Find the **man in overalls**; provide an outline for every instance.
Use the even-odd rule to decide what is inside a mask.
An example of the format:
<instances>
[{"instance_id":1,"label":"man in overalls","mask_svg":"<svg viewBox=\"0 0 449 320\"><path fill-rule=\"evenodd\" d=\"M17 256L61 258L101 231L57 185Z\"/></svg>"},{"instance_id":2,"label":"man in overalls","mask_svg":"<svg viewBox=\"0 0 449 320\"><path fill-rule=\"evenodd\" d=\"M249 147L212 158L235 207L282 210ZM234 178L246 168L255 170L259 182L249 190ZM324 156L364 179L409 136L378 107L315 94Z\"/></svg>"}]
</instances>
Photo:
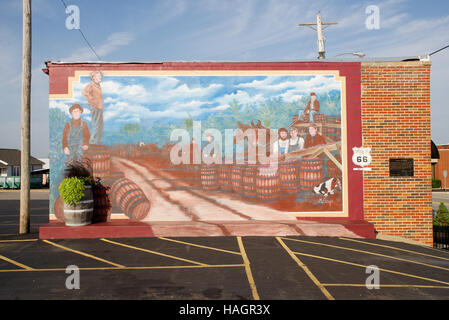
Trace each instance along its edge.
<instances>
[{"instance_id":1,"label":"man in overalls","mask_svg":"<svg viewBox=\"0 0 449 320\"><path fill-rule=\"evenodd\" d=\"M290 136L288 149L288 153L292 153L293 152L298 151L304 148L304 146L305 142L303 138L298 135L298 129L295 127L291 127L290 130Z\"/></svg>"},{"instance_id":2,"label":"man in overalls","mask_svg":"<svg viewBox=\"0 0 449 320\"><path fill-rule=\"evenodd\" d=\"M90 140L90 144L101 144L103 127L103 102L102 89L100 83L102 80L103 75L101 71L93 71L91 74L92 81L82 90L82 95L87 98L89 105L91 109L91 122L92 136Z\"/></svg>"},{"instance_id":3,"label":"man in overalls","mask_svg":"<svg viewBox=\"0 0 449 320\"><path fill-rule=\"evenodd\" d=\"M83 108L78 104L73 104L69 110L72 116L72 120L67 123L64 128L63 136L62 141L63 150L66 156L66 162L69 163L76 161L82 161L84 151L88 150L89 141L90 135L87 123L81 120L81 115L83 112Z\"/></svg>"}]
</instances>

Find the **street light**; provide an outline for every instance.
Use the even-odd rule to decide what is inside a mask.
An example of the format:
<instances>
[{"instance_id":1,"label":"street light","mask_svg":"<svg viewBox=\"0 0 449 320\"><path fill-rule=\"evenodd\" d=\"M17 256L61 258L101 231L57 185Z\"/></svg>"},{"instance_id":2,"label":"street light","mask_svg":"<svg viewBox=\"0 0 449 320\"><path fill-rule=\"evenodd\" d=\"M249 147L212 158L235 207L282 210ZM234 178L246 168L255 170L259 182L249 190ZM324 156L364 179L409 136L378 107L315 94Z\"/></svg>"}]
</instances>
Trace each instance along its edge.
<instances>
[{"instance_id":1,"label":"street light","mask_svg":"<svg viewBox=\"0 0 449 320\"><path fill-rule=\"evenodd\" d=\"M347 54L358 56L359 58L363 58L365 55L365 53L361 52L347 52L349 53L344 53L336 55L337 56L331 57L333 58L344 55L349 55Z\"/></svg>"}]
</instances>

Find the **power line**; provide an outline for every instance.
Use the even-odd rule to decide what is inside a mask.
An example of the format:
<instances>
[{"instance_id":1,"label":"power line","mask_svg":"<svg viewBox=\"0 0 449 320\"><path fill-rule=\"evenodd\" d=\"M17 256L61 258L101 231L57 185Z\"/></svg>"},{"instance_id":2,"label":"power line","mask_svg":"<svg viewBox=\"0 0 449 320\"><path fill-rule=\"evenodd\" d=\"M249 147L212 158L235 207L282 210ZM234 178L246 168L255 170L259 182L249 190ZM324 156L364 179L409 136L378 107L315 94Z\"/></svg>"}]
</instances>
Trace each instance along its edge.
<instances>
[{"instance_id":1,"label":"power line","mask_svg":"<svg viewBox=\"0 0 449 320\"><path fill-rule=\"evenodd\" d=\"M101 60L100 56L97 53L93 47L89 42L84 34L81 29L80 27L78 30L82 36L88 46L94 54L98 59L99 60ZM61 0L62 3L65 8L67 9L67 6L64 0Z\"/></svg>"},{"instance_id":2,"label":"power line","mask_svg":"<svg viewBox=\"0 0 449 320\"><path fill-rule=\"evenodd\" d=\"M449 45L446 45L446 46L435 51L429 54L429 56L430 56L445 49L449 47Z\"/></svg>"}]
</instances>

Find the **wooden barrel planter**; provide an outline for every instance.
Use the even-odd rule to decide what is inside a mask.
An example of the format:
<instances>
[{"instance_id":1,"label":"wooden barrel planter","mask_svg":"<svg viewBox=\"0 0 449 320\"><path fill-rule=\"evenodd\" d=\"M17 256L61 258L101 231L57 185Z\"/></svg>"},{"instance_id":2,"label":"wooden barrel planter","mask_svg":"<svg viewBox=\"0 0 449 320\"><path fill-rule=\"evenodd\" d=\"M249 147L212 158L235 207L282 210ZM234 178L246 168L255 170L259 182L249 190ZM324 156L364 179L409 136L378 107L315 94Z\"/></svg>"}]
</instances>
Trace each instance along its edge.
<instances>
[{"instance_id":1,"label":"wooden barrel planter","mask_svg":"<svg viewBox=\"0 0 449 320\"><path fill-rule=\"evenodd\" d=\"M334 163L334 162L329 159L328 158L327 165L327 173L328 177L340 177L342 176L342 172ZM341 163L341 157L342 156L338 155L334 157Z\"/></svg>"},{"instance_id":2,"label":"wooden barrel planter","mask_svg":"<svg viewBox=\"0 0 449 320\"><path fill-rule=\"evenodd\" d=\"M63 207L64 213L64 219L66 226L81 226L88 225L92 223L92 219L94 207L94 204L92 188L91 186L85 186L85 194L83 198L74 205L69 205L64 203Z\"/></svg>"},{"instance_id":3,"label":"wooden barrel planter","mask_svg":"<svg viewBox=\"0 0 449 320\"><path fill-rule=\"evenodd\" d=\"M107 146L101 145L89 145L89 149L84 153L84 157L88 160L92 169L92 174L94 178L98 178L102 179L108 176L110 172L110 154Z\"/></svg>"},{"instance_id":4,"label":"wooden barrel planter","mask_svg":"<svg viewBox=\"0 0 449 320\"><path fill-rule=\"evenodd\" d=\"M218 173L218 183L220 187L223 191L232 191L232 177L231 179L232 173L232 165L228 164L222 164L219 166Z\"/></svg>"},{"instance_id":5,"label":"wooden barrel planter","mask_svg":"<svg viewBox=\"0 0 449 320\"><path fill-rule=\"evenodd\" d=\"M93 222L106 222L110 220L111 213L112 209L112 201L109 187L105 185L95 185L92 190L93 190L94 209L93 212Z\"/></svg>"},{"instance_id":6,"label":"wooden barrel planter","mask_svg":"<svg viewBox=\"0 0 449 320\"><path fill-rule=\"evenodd\" d=\"M245 168L243 174L243 193L245 197L252 198L256 197L257 194L256 189L256 177L258 169L258 165L256 164L248 164Z\"/></svg>"},{"instance_id":7,"label":"wooden barrel planter","mask_svg":"<svg viewBox=\"0 0 449 320\"><path fill-rule=\"evenodd\" d=\"M313 187L321 183L323 178L322 159L316 158L303 158L301 163L300 170L300 180L301 190L305 191L309 191L313 189Z\"/></svg>"},{"instance_id":8,"label":"wooden barrel planter","mask_svg":"<svg viewBox=\"0 0 449 320\"><path fill-rule=\"evenodd\" d=\"M256 178L256 193L257 197L261 200L274 200L280 197L280 185L278 169L277 167L273 167L269 164L260 164L257 169Z\"/></svg>"},{"instance_id":9,"label":"wooden barrel planter","mask_svg":"<svg viewBox=\"0 0 449 320\"><path fill-rule=\"evenodd\" d=\"M219 188L218 181L217 169L217 165L213 164L203 164L201 167L201 180L202 188L205 190L216 190Z\"/></svg>"},{"instance_id":10,"label":"wooden barrel planter","mask_svg":"<svg viewBox=\"0 0 449 320\"><path fill-rule=\"evenodd\" d=\"M233 164L232 167L231 177L232 189L234 192L242 194L243 190L243 172L245 168L245 164Z\"/></svg>"},{"instance_id":11,"label":"wooden barrel planter","mask_svg":"<svg viewBox=\"0 0 449 320\"><path fill-rule=\"evenodd\" d=\"M300 163L301 163L300 159L294 159L290 160L286 160L279 163L279 169L280 189L285 192L292 193L298 192L300 189Z\"/></svg>"},{"instance_id":12,"label":"wooden barrel planter","mask_svg":"<svg viewBox=\"0 0 449 320\"><path fill-rule=\"evenodd\" d=\"M114 183L111 189L111 194L113 198L116 203L120 208L130 219L135 220L141 220L145 218L148 214L150 210L151 206L150 201L146 197L144 193L140 188L140 187L130 180L126 178L121 178Z\"/></svg>"}]
</instances>

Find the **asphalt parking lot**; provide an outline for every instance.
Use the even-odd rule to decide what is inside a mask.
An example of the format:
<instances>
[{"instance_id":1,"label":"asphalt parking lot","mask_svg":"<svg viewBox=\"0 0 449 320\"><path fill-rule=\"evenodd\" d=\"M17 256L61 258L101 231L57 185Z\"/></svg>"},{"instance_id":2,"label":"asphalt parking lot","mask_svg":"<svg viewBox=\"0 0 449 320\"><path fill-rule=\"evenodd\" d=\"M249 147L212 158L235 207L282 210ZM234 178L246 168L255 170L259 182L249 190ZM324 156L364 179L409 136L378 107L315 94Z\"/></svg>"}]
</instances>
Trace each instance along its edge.
<instances>
[{"instance_id":1,"label":"asphalt parking lot","mask_svg":"<svg viewBox=\"0 0 449 320\"><path fill-rule=\"evenodd\" d=\"M391 300L436 299L449 299L449 252L431 248L396 242L378 240L320 237L217 237L92 239L38 240L37 226L47 222L48 200L32 200L31 211L32 233L25 236L16 236L18 219L18 200L0 200L0 299L106 299L257 300L334 300L387 299ZM71 273L66 273L67 266L75 266L79 269L80 288L72 290L66 288L66 282ZM379 271L379 287L370 289L366 285L373 273L369 266L376 266Z\"/></svg>"}]
</instances>

